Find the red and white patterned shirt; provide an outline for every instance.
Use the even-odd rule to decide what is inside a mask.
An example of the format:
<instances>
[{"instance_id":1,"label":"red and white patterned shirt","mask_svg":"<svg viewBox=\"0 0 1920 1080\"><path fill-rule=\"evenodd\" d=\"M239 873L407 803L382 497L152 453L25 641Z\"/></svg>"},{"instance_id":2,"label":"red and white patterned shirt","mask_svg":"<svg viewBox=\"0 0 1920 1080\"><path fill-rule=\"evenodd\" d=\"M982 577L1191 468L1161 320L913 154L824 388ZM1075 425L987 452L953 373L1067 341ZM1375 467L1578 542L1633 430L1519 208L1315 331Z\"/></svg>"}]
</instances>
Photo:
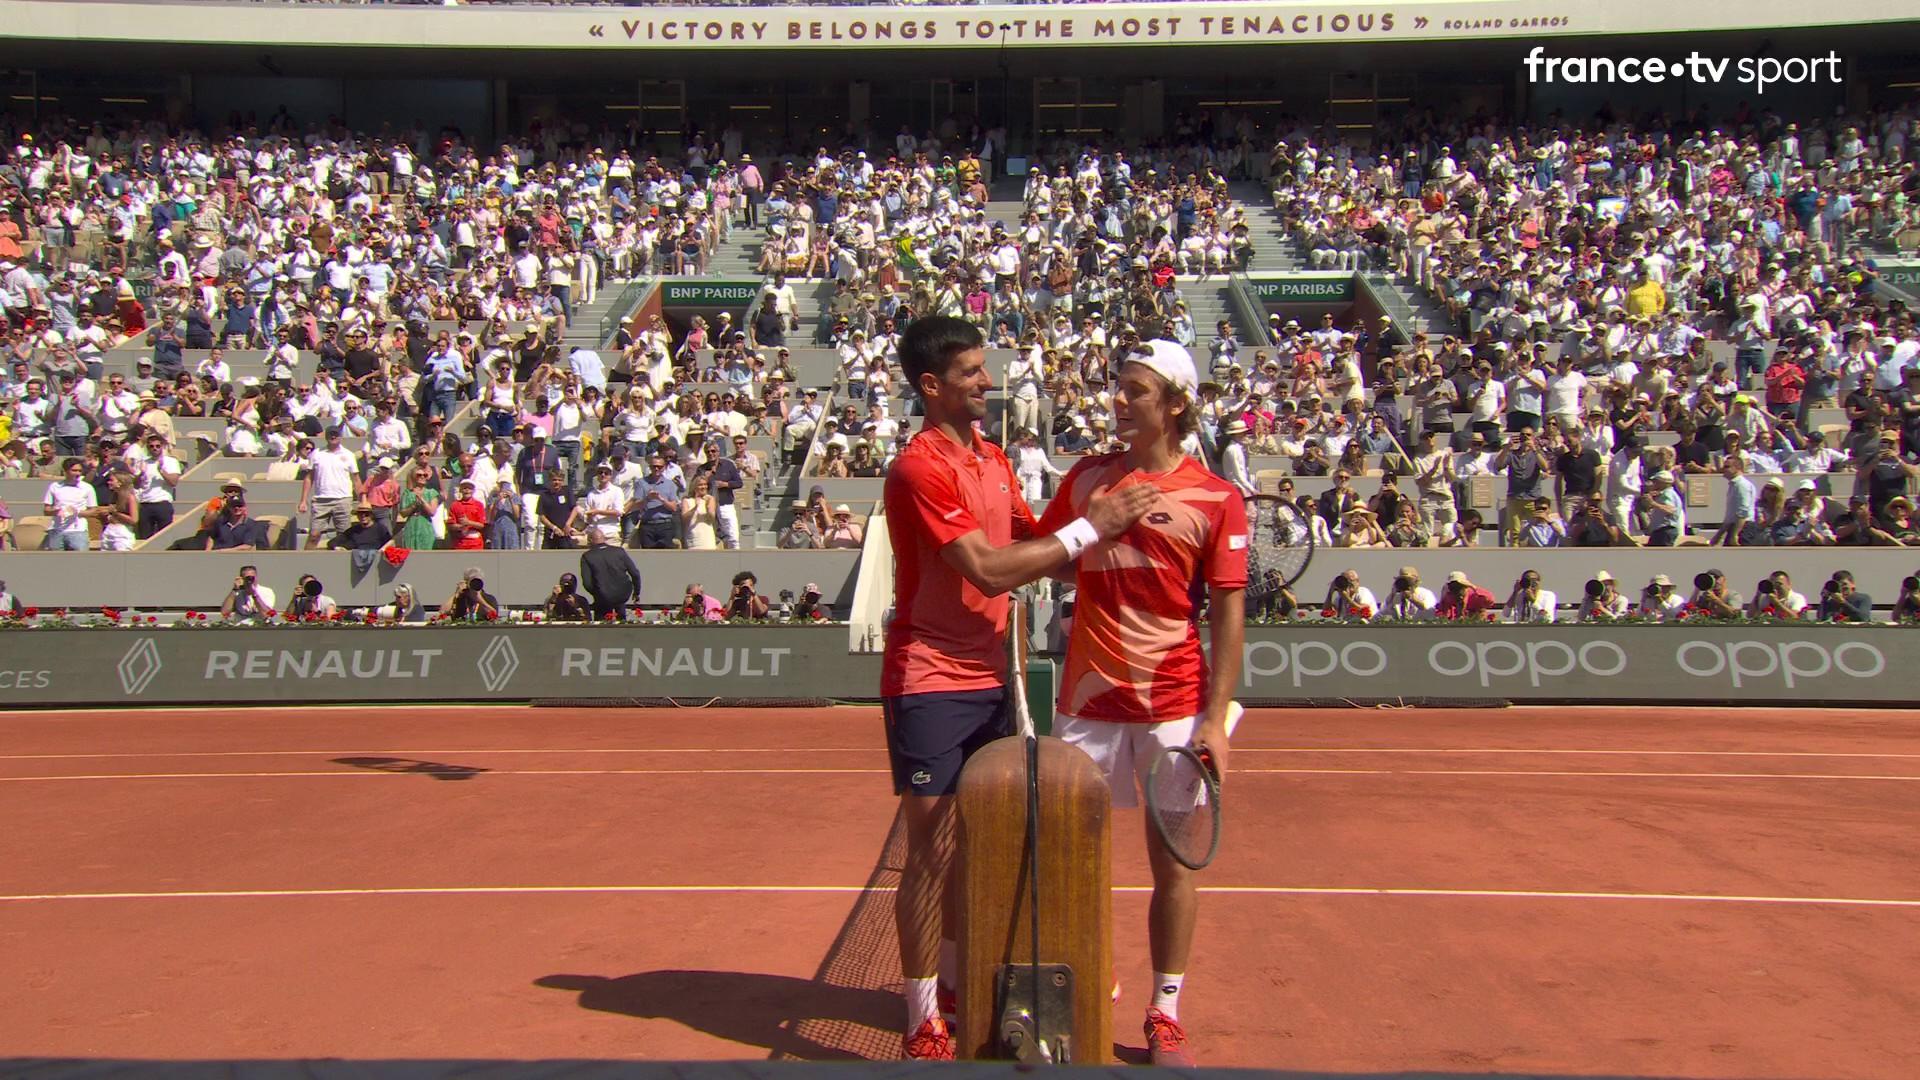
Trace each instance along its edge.
<instances>
[{"instance_id":1,"label":"red and white patterned shirt","mask_svg":"<svg viewBox=\"0 0 1920 1080\"><path fill-rule=\"evenodd\" d=\"M1194 716L1204 707L1208 673L1195 618L1204 589L1246 587L1248 527L1244 498L1233 486L1189 457L1166 474L1150 477L1130 471L1122 453L1085 458L1069 472L1040 522L1039 533L1048 535L1083 514L1094 491L1126 481L1152 483L1160 493L1149 512L1119 538L1091 546L1078 561L1074 621L1056 707L1062 715L1115 722L1154 723Z\"/></svg>"}]
</instances>

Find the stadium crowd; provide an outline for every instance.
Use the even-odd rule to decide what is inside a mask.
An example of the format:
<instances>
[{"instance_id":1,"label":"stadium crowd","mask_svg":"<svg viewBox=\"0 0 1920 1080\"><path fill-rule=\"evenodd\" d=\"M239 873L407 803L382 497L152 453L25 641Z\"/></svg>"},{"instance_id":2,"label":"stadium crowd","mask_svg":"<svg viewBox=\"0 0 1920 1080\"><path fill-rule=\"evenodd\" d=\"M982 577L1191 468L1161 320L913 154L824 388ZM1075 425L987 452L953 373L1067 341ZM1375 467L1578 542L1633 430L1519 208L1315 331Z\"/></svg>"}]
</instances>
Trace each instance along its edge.
<instances>
[{"instance_id":1,"label":"stadium crowd","mask_svg":"<svg viewBox=\"0 0 1920 1080\"><path fill-rule=\"evenodd\" d=\"M226 418L223 453L285 463L301 481L309 544L342 547L739 546L739 492L766 473L811 461L820 479L879 477L912 431L893 356L903 323L927 311L972 319L996 347L1013 349L1004 435L1030 499L1044 499L1055 457L1112 449L1111 366L1138 341L1161 336L1201 349L1179 278L1245 267L1254 253L1225 175L1250 170L1244 125L1207 128L1154 148L1065 147L1030 171L1018 203L989 208L1004 131L782 157L762 170L731 129L669 161L575 131L537 130L483 154L451 134L293 132L279 119L246 136L208 138L136 128L20 132L0 177L0 299L7 319L0 476L49 478L47 547L124 549L164 529L187 456L172 434L175 417ZM1323 547L1479 546L1485 524L1516 547L1667 545L1688 541L1686 477L1719 473L1728 510L1711 535L1723 544L1904 546L1920 539L1905 490L1920 468L1920 346L1911 312L1877 298L1863 245L1902 242L1913 222L1906 114L1797 129L1765 118L1690 138L1615 125L1412 130L1376 159L1290 131L1266 161L1280 214L1313 261L1392 270L1447 302L1460 332L1397 338L1392 327L1279 320L1258 348L1214 327L1192 448L1245 490L1291 495L1294 477L1330 477L1331 489L1296 501ZM577 298L606 274L703 271L716 244L740 228L760 231L766 282L743 316L620 329L611 355L561 344ZM859 516L814 490L777 535L781 547L859 546ZM265 547L239 482L204 507L195 549ZM791 361L803 306L796 286L828 288L809 342L839 354L835 386L799 388ZM1478 476L1505 488L1496 523L1466 505ZM102 372L101 356L118 345L151 350L132 375ZM264 375L234 376L227 351L264 350ZM1856 484L1851 497L1821 494L1829 472Z\"/></svg>"}]
</instances>

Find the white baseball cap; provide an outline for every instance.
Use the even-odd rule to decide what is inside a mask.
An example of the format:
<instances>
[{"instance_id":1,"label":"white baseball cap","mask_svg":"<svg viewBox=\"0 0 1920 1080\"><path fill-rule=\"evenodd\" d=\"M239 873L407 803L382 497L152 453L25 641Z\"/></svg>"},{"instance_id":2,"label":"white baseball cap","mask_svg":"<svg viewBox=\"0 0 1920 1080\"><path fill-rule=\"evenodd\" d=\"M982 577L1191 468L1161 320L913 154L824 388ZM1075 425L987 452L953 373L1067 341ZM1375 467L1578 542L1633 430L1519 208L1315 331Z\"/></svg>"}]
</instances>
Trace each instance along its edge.
<instances>
[{"instance_id":1,"label":"white baseball cap","mask_svg":"<svg viewBox=\"0 0 1920 1080\"><path fill-rule=\"evenodd\" d=\"M1175 387L1189 396L1197 395L1198 385L1196 365L1189 351L1177 343L1162 339L1142 343L1141 351L1126 356L1124 362L1139 363L1152 369Z\"/></svg>"}]
</instances>

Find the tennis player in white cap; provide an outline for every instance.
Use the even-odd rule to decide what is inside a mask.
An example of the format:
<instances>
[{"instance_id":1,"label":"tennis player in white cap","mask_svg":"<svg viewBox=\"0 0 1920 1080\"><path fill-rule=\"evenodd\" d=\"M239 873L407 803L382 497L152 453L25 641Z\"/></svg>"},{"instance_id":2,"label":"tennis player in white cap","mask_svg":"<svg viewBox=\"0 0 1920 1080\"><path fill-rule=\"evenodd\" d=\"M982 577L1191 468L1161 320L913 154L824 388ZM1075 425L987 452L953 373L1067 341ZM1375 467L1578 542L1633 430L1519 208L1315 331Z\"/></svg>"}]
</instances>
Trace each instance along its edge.
<instances>
[{"instance_id":1,"label":"tennis player in white cap","mask_svg":"<svg viewBox=\"0 0 1920 1080\"><path fill-rule=\"evenodd\" d=\"M1055 576L1072 576L1079 591L1058 698L1054 734L1087 752L1108 776L1115 808L1135 807L1153 760L1166 747L1192 744L1207 749L1221 774L1228 765L1229 706L1241 670L1248 535L1246 506L1240 491L1182 450L1182 440L1199 426L1196 367L1185 347L1156 339L1116 355L1115 429L1126 450L1084 459L1069 472L1040 522L1042 535L1083 515L1091 493L1122 482L1150 484L1159 494L1144 516L1116 538L1096 544ZM1147 829L1147 845L1155 883L1148 920L1155 983L1144 1020L1150 1063L1175 1067L1193 1064L1178 1009L1198 911L1194 876ZM1200 597L1206 596L1213 668L1201 648L1198 623Z\"/></svg>"}]
</instances>

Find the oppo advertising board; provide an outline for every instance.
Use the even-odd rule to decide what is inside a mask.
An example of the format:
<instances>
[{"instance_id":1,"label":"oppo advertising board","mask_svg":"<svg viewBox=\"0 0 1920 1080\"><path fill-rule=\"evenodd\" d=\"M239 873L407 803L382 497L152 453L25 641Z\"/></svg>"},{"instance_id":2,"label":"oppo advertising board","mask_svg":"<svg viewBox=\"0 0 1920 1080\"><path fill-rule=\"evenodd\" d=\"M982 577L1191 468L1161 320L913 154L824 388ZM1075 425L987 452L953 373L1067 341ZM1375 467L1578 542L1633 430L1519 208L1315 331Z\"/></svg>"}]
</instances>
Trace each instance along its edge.
<instances>
[{"instance_id":1,"label":"oppo advertising board","mask_svg":"<svg viewBox=\"0 0 1920 1080\"><path fill-rule=\"evenodd\" d=\"M0 705L246 703L661 697L872 699L878 695L879 656L847 654L844 626L815 627L356 629L295 628L182 631L23 631L4 634L6 660L0 663ZM1920 667L1920 631L1892 628L1692 626L1452 626L1330 627L1248 627L1240 699L1254 703L1312 699L1743 702L1903 704L1913 699L1910 687L1897 673Z\"/></svg>"}]
</instances>

